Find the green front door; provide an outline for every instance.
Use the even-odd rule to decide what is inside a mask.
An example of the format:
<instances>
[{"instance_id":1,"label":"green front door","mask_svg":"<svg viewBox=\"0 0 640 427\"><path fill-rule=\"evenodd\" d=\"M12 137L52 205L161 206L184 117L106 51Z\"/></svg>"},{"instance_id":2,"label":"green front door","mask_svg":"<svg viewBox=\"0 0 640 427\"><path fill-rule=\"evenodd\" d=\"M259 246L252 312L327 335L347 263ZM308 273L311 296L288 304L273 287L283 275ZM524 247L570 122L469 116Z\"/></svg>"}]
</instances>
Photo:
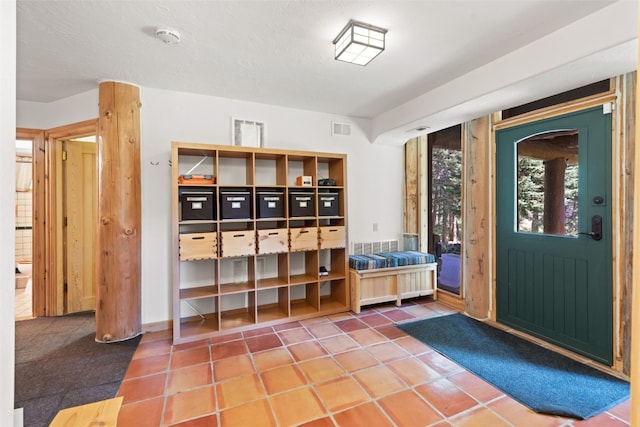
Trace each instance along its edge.
<instances>
[{"instance_id":1,"label":"green front door","mask_svg":"<svg viewBox=\"0 0 640 427\"><path fill-rule=\"evenodd\" d=\"M612 333L611 154L611 114L603 113L603 106L496 131L496 210L497 280L496 284L497 318L499 322L612 366Z\"/></svg>"}]
</instances>

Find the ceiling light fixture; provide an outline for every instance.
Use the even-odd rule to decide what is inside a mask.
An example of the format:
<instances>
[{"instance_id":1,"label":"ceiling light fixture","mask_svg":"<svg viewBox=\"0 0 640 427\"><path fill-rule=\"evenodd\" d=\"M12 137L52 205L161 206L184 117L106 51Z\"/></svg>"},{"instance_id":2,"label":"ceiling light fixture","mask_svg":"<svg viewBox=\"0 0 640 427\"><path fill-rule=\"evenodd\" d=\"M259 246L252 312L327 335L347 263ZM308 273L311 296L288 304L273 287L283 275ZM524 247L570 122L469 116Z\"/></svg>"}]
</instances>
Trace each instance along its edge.
<instances>
[{"instance_id":1,"label":"ceiling light fixture","mask_svg":"<svg viewBox=\"0 0 640 427\"><path fill-rule=\"evenodd\" d=\"M360 65L366 65L380 53L385 49L385 35L388 30L354 20L350 20L346 26L334 40L335 50L335 59Z\"/></svg>"},{"instance_id":2,"label":"ceiling light fixture","mask_svg":"<svg viewBox=\"0 0 640 427\"><path fill-rule=\"evenodd\" d=\"M155 34L156 38L157 38L167 44L172 43L176 43L176 44L180 42L180 33L176 30L172 28L165 27L161 27L156 30Z\"/></svg>"}]
</instances>

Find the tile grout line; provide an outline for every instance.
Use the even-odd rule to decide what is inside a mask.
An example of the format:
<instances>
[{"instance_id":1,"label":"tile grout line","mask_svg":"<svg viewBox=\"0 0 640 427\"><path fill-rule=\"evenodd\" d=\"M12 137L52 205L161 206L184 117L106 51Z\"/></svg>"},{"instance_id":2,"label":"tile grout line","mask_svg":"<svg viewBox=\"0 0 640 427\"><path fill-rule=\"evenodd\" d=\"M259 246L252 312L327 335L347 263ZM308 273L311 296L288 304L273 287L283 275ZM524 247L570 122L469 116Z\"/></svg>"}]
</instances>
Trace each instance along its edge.
<instances>
[{"instance_id":1,"label":"tile grout line","mask_svg":"<svg viewBox=\"0 0 640 427\"><path fill-rule=\"evenodd\" d=\"M283 348L292 361L291 365L298 369L307 381L306 387L310 389L325 409L325 415L336 425L335 415L349 410L361 404L373 403L386 417L391 418L382 408L379 403L380 399L393 394L393 391L378 397L373 397L369 393L357 379L355 375L381 366L390 369L389 364L406 359L413 359L432 369L434 368L425 361L421 360L419 356L427 354L434 350L417 353L404 347L395 341L405 336L392 338L379 330L380 327L395 326L402 321L395 321L384 314L385 313L397 310L403 311L413 318L405 321L414 321L432 317L437 317L450 313L439 310L433 310L429 317L421 317L408 312L401 307L390 307L386 310L379 310L375 308L360 315L352 315L338 316L334 319L324 317L320 322L305 322L301 321L289 328L280 330L273 328L268 332L253 336L258 337L262 335L273 334L279 339L281 345L277 348ZM317 394L316 385L343 377L350 377L355 381L360 390L368 396L368 400L340 410L336 412L331 412L322 398ZM482 402L455 383L456 388L472 398L477 404L472 407L448 417L444 416L432 403L415 390L419 386L431 383L440 379L447 379L464 372L472 373L460 367L461 371L449 372L441 372L437 370L438 378L433 378L427 381L413 386L409 384L392 369L394 377L404 386L403 390L411 390L437 412L443 418L433 424L458 418L463 414L472 412L482 407L501 419L506 421L510 426L514 425L497 412L490 408L489 405L501 399L508 398L504 393L486 402ZM343 374L337 377L315 383L301 367L300 363L319 359L326 357L342 369ZM340 363L336 356L357 350L364 351L375 360L378 364L353 371L347 368ZM263 378L260 374L269 370L258 372L256 362L255 355L263 351L273 350L273 348L255 352L251 351L244 335L241 335L246 350L250 357L252 368L259 381L269 408L276 424L280 424L271 401L272 395L268 394L266 385ZM326 354L299 361L293 355L289 347L297 344L317 342ZM406 356L384 362L376 357L370 350L373 345L391 343L397 348L406 353ZM215 375L215 362L213 358L213 343L209 340L208 345L209 359L208 363L211 363L212 384L214 388L215 410L216 418L220 426L222 411L219 406L219 397L217 391ZM165 381L161 419L163 423L167 406L169 380L172 371L171 365L174 355L174 348L170 344L168 363ZM364 345L350 334L360 330L372 331L381 335L385 340ZM323 341L338 337L346 337L358 346L344 350L338 345L337 350L331 351ZM311 337L288 343L283 338L285 332L299 328L303 329ZM335 333L320 337L315 335L310 328L322 324L331 325L339 331ZM365 324L366 328L357 329L352 331L343 330L336 323L347 320L357 320ZM382 316L386 319L390 319L391 323L388 324L373 326L360 318L374 314ZM607 411L606 415L629 425L625 420ZM562 426L570 427L574 425L574 420L564 420ZM163 372L159 371L134 378L142 378ZM301 386L280 392L285 393L303 386ZM231 339L217 344L224 344L235 340ZM416 304L408 307L413 308L422 304ZM392 418L390 423L395 424Z\"/></svg>"}]
</instances>

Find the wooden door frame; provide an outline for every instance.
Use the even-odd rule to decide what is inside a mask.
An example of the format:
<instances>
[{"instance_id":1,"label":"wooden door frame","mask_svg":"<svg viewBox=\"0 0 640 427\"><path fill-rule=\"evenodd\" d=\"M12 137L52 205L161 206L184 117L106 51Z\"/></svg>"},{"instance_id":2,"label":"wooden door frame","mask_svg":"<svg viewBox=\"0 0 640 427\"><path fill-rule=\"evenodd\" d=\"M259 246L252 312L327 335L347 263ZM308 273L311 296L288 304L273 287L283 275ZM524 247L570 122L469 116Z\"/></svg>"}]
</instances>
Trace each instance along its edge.
<instances>
[{"instance_id":1,"label":"wooden door frame","mask_svg":"<svg viewBox=\"0 0 640 427\"><path fill-rule=\"evenodd\" d=\"M46 194L45 185L46 180L45 137L45 130L18 128L16 132L16 139L31 140L32 144L32 312L34 317L46 316L46 303L47 263L46 238L47 238L44 225L46 224Z\"/></svg>"},{"instance_id":2,"label":"wooden door frame","mask_svg":"<svg viewBox=\"0 0 640 427\"><path fill-rule=\"evenodd\" d=\"M60 213L61 205L57 197L57 190L61 184L59 165L57 161L60 157L60 151L56 143L59 139L97 135L97 119L88 120L45 130L22 128L16 129L16 138L21 139L31 139L33 143L33 218L32 231L33 235L32 272L32 287L33 297L32 310L35 317L63 315L61 302L64 295L59 295L57 285L62 263L61 253L57 248L62 237L57 224L61 222Z\"/></svg>"}]
</instances>

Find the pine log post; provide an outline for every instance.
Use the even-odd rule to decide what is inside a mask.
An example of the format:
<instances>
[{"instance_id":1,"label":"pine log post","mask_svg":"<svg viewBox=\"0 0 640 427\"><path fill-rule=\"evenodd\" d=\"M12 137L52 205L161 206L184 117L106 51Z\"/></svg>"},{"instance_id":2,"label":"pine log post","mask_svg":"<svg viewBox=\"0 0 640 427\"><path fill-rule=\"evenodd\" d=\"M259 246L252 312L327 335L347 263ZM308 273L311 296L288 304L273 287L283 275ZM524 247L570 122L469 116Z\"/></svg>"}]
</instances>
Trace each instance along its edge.
<instances>
[{"instance_id":1,"label":"pine log post","mask_svg":"<svg viewBox=\"0 0 640 427\"><path fill-rule=\"evenodd\" d=\"M565 235L565 230L566 217L565 210L565 175L567 164L565 157L560 157L555 159L544 161L544 210L543 227L544 233L550 234Z\"/></svg>"},{"instance_id":2,"label":"pine log post","mask_svg":"<svg viewBox=\"0 0 640 427\"><path fill-rule=\"evenodd\" d=\"M96 300L96 342L122 341L138 336L141 332L141 218L140 161L140 104L138 87L116 82L102 82L99 87L98 152L98 208L96 274L97 279Z\"/></svg>"},{"instance_id":3,"label":"pine log post","mask_svg":"<svg viewBox=\"0 0 640 427\"><path fill-rule=\"evenodd\" d=\"M490 163L491 153L491 124L490 117L486 116L468 122L464 125L462 135L463 139L464 161L466 173L463 181L464 192L463 237L462 278L465 288L465 309L470 316L480 319L488 318L491 305L490 295L491 283L491 216L490 211L491 207L490 190L492 184Z\"/></svg>"}]
</instances>

